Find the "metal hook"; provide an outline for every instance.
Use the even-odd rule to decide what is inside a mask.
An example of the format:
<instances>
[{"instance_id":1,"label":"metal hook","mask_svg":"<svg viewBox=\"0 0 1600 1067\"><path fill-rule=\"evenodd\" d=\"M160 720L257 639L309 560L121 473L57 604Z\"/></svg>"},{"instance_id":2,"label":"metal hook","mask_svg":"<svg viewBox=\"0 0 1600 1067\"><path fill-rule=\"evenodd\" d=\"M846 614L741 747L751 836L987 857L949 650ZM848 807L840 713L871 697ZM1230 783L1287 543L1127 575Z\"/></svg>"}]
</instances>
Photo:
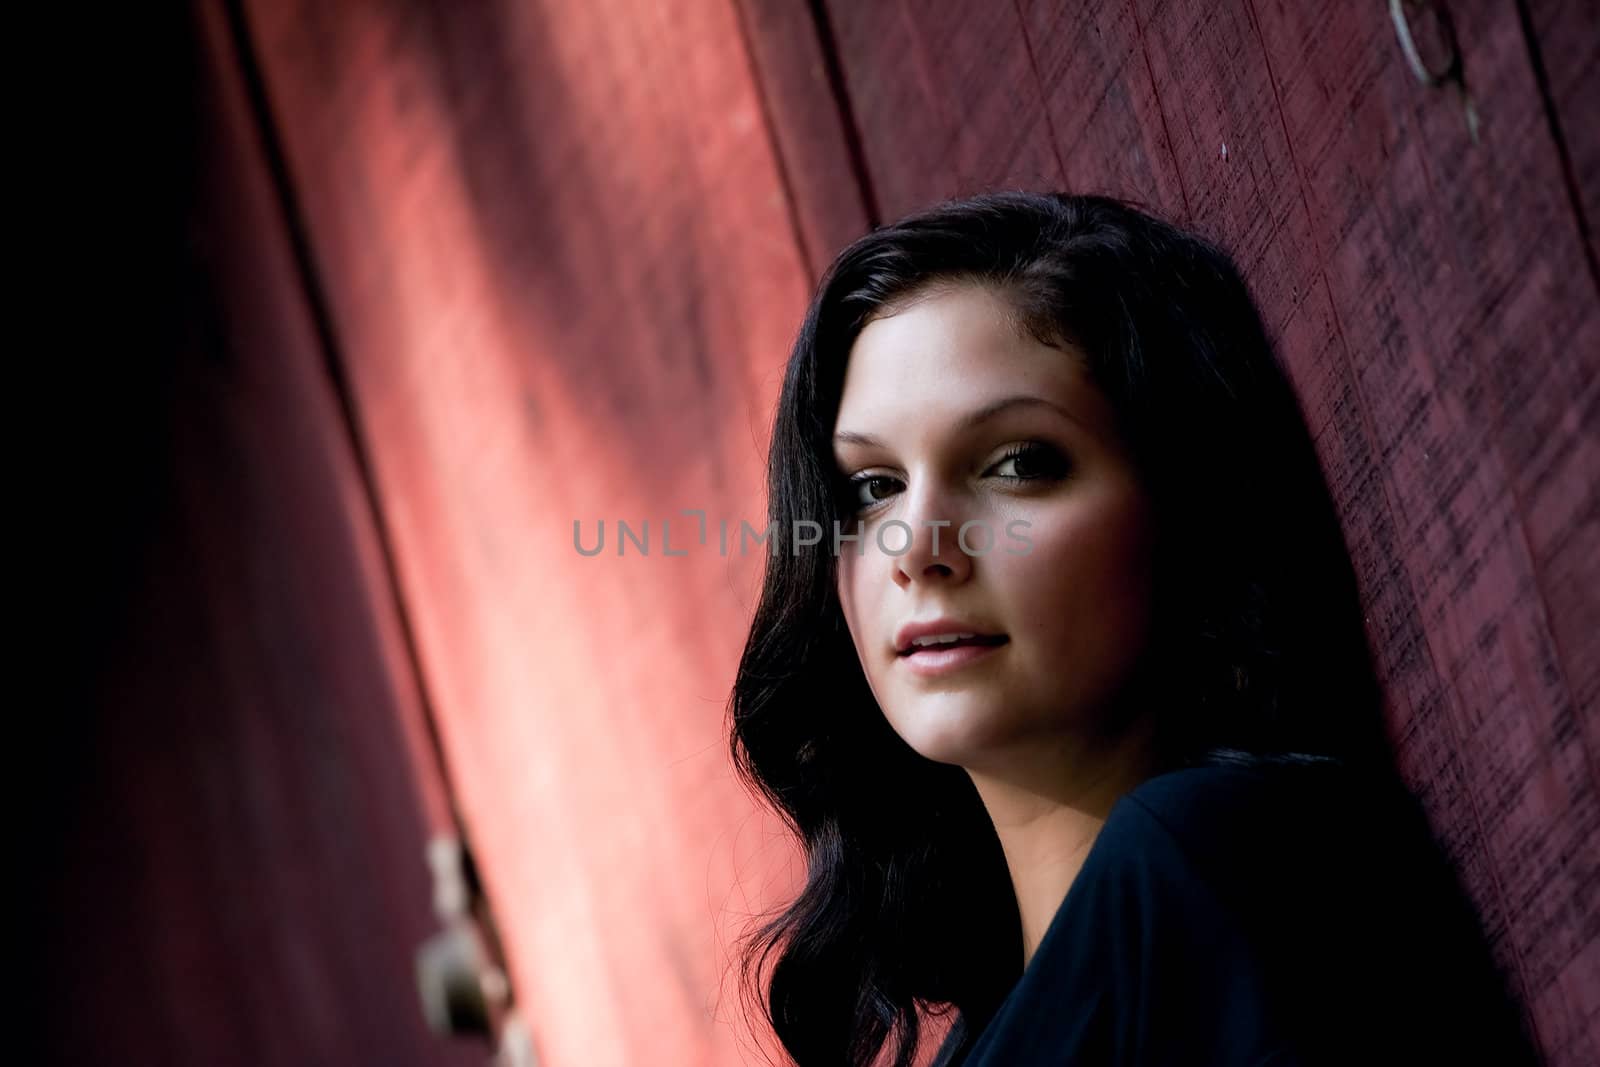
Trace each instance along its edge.
<instances>
[{"instance_id":1,"label":"metal hook","mask_svg":"<svg viewBox=\"0 0 1600 1067\"><path fill-rule=\"evenodd\" d=\"M1421 55L1411 28L1410 17L1405 8L1415 0L1390 0L1390 12L1403 53L1415 77L1424 86L1435 87L1449 81L1459 81L1462 69L1461 57L1452 22L1447 11L1439 0L1432 0L1427 5L1436 18L1438 28L1449 49L1446 66L1437 72L1428 67Z\"/></svg>"},{"instance_id":2,"label":"metal hook","mask_svg":"<svg viewBox=\"0 0 1600 1067\"><path fill-rule=\"evenodd\" d=\"M1430 88L1454 83L1461 104L1469 135L1474 144L1479 143L1479 116L1465 81L1464 64L1452 20L1442 0L1426 0L1426 6L1434 17L1435 33L1448 49L1444 64L1439 69L1431 69L1424 60L1412 30L1408 7L1421 7L1417 0L1390 0L1389 8L1399 42L1407 63L1418 82Z\"/></svg>"}]
</instances>

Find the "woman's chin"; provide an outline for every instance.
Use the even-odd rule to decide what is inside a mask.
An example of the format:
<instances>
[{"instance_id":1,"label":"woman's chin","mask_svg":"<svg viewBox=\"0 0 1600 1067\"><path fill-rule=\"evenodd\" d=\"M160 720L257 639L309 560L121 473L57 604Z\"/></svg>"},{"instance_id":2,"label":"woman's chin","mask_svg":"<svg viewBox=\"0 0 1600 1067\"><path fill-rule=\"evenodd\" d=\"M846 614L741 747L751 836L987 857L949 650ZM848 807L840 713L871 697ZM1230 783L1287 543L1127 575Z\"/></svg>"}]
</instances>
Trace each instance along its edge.
<instances>
[{"instance_id":1,"label":"woman's chin","mask_svg":"<svg viewBox=\"0 0 1600 1067\"><path fill-rule=\"evenodd\" d=\"M922 694L904 702L889 717L891 725L908 746L927 759L946 764L966 765L995 744L1004 733L998 710L990 701L976 700L969 694Z\"/></svg>"}]
</instances>

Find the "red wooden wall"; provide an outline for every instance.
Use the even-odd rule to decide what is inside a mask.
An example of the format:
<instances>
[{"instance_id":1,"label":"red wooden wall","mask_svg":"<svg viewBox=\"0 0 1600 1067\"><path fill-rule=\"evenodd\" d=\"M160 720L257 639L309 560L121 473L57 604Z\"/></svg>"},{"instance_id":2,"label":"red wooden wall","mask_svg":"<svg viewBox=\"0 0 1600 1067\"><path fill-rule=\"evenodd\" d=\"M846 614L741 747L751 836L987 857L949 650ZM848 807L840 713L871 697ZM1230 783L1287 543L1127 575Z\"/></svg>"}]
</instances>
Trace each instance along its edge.
<instances>
[{"instance_id":1,"label":"red wooden wall","mask_svg":"<svg viewBox=\"0 0 1600 1067\"><path fill-rule=\"evenodd\" d=\"M57 175L72 186L59 218L86 221L54 233L73 304L51 320L41 363L60 365L59 404L28 451L61 462L53 503L36 508L55 541L42 552L52 625L36 624L50 646L68 646L67 668L46 672L47 712L25 714L14 775L38 778L25 800L23 867L41 893L13 918L37 938L39 967L18 966L23 986L45 1000L39 1013L21 1013L24 1047L42 1037L43 1055L11 1052L10 1062L184 1064L476 1064L482 1049L441 1044L425 1027L412 974L414 947L435 929L423 843L454 828L451 803L371 499L326 362L315 307L297 265L224 10L208 5L176 19L147 11L149 39L112 20L139 62L97 99L93 115L58 119L81 151ZM19 409L56 398L18 389ZM93 72L102 58L91 44L80 69Z\"/></svg>"},{"instance_id":2,"label":"red wooden wall","mask_svg":"<svg viewBox=\"0 0 1600 1067\"><path fill-rule=\"evenodd\" d=\"M521 1016L543 1065L759 1062L732 991L729 949L745 918L784 898L800 875L793 848L735 786L725 760L725 701L759 576L759 557L716 551L717 519L762 523L761 462L782 364L813 281L835 251L869 226L945 196L1005 185L1119 192L1192 223L1235 249L1302 392L1357 561L1403 768L1458 862L1552 1065L1600 1059L1600 279L1594 230L1600 203L1596 14L1578 0L1448 2L1480 128L1474 144L1454 91L1415 82L1383 4L935 2L434 3L195 2L190 13L195 197L186 206L187 330L162 393L164 506L96 669L95 707L51 894L53 1042L62 1059L185 1063L464 1062L473 1052L422 1030L410 954L433 928L422 849L430 834L464 831L478 859ZM650 555L615 556L617 520L650 525ZM607 551L583 558L571 538L604 519ZM705 509L713 528L705 546L683 509ZM112 908L97 893L109 880L126 889Z\"/></svg>"}]
</instances>

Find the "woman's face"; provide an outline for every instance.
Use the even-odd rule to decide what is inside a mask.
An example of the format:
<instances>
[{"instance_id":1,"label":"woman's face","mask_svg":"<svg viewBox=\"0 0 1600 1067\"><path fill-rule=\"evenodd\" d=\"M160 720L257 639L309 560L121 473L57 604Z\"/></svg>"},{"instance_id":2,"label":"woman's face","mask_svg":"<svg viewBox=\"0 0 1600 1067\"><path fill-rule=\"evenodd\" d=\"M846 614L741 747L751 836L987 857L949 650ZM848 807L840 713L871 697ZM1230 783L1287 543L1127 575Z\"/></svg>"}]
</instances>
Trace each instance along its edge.
<instances>
[{"instance_id":1,"label":"woman's face","mask_svg":"<svg viewBox=\"0 0 1600 1067\"><path fill-rule=\"evenodd\" d=\"M926 292L901 311L868 323L850 352L833 447L863 538L839 546L839 594L848 627L871 689L892 727L915 750L929 759L975 768L1000 758L1008 748L1093 732L1144 647L1150 623L1151 520L1148 500L1115 429L1112 410L1075 350L1049 347L1012 328L1003 298L988 289L967 285ZM941 649L906 648L906 639L925 623L937 634L976 634ZM957 540L966 524L965 550Z\"/></svg>"}]
</instances>

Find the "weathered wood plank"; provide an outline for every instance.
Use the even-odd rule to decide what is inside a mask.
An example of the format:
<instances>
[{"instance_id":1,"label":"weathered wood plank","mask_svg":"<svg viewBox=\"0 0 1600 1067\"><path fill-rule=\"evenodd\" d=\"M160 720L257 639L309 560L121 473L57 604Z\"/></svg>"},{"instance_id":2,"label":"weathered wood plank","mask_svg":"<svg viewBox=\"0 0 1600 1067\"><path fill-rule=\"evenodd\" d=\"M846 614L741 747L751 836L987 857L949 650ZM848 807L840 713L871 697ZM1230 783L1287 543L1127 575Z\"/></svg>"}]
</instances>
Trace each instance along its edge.
<instances>
[{"instance_id":1,"label":"weathered wood plank","mask_svg":"<svg viewBox=\"0 0 1600 1067\"><path fill-rule=\"evenodd\" d=\"M248 4L279 127L312 235L447 759L505 936L516 992L543 1064L742 1063L749 1059L730 989L728 948L742 918L785 894L787 850L772 848L727 763L724 706L748 622L760 552L718 554L717 520L764 522L763 450L782 364L810 287L733 6L367 4ZM650 555L615 556L618 520L650 525ZM577 519L589 544L604 519L607 551L587 559L573 547ZM687 507L708 512L710 543L699 545ZM673 552L663 556L662 520L670 519Z\"/></svg>"},{"instance_id":2,"label":"weathered wood plank","mask_svg":"<svg viewBox=\"0 0 1600 1067\"><path fill-rule=\"evenodd\" d=\"M814 283L837 252L869 229L877 207L860 166L853 115L841 113L843 87L835 84L838 73L832 50L831 27L820 29L809 6L788 0L737 0L745 37L760 86L764 112L781 164L786 195L794 213L810 278Z\"/></svg>"},{"instance_id":3,"label":"weathered wood plank","mask_svg":"<svg viewBox=\"0 0 1600 1067\"><path fill-rule=\"evenodd\" d=\"M1600 6L1593 0L1530 0L1519 6L1528 13L1536 57L1545 75L1545 84L1558 132L1565 145L1580 218L1587 231L1591 270L1600 262L1600 163L1600 65ZM1600 288L1600 276L1595 277L1596 286Z\"/></svg>"},{"instance_id":4,"label":"weathered wood plank","mask_svg":"<svg viewBox=\"0 0 1600 1067\"><path fill-rule=\"evenodd\" d=\"M1149 67L1150 57L1138 30L1134 8L1126 4L1064 4L1051 0L1030 0L1020 5L1023 31L1034 54L1051 130L1059 147L1067 190L1077 193L1109 193L1176 217L1187 216L1186 201Z\"/></svg>"},{"instance_id":5,"label":"weathered wood plank","mask_svg":"<svg viewBox=\"0 0 1600 1067\"><path fill-rule=\"evenodd\" d=\"M1326 283L1340 345L1383 472L1385 511L1345 510L1360 547L1363 524L1391 525L1404 576L1415 614L1378 643L1396 706L1401 753L1485 912L1500 955L1517 972L1551 1062L1582 1062L1593 1055L1595 940L1592 934L1598 805L1591 668L1578 650L1593 643L1600 542L1592 477L1600 458L1582 413L1592 410L1600 318L1565 202L1558 166L1511 10L1501 5L1452 4L1482 125L1483 146L1472 146L1459 102L1448 93L1422 91L1402 65L1388 20L1318 12L1296 4L1259 3L1249 23L1224 31L1229 44L1260 34L1262 63L1218 44L1212 60L1245 57L1231 68L1235 84L1280 100L1282 142L1268 149L1289 168L1271 184L1280 197L1303 198L1312 255L1295 259ZM1196 39L1175 20L1169 39L1192 49ZM1368 549L1368 589L1375 587L1382 556Z\"/></svg>"},{"instance_id":6,"label":"weathered wood plank","mask_svg":"<svg viewBox=\"0 0 1600 1067\"><path fill-rule=\"evenodd\" d=\"M148 456L144 500L124 515L101 514L95 536L136 549L124 594L81 603L103 645L69 767L52 768L65 802L44 809L60 865L41 920L50 954L44 962L45 1057L29 1062L300 1065L316 1062L464 1065L481 1061L484 1046L443 1043L426 1030L413 976L413 948L434 929L424 842L452 825L377 530L289 244L221 5L193 4L192 39L158 41L149 51L194 74L162 119L185 125L175 140L194 147L177 273L145 246L119 247L102 232L104 252L135 266L117 284L151 303L103 330L141 385L117 402L139 406L117 438L86 424L82 433L105 450L96 468L134 451ZM104 150L124 180L175 161L132 159ZM117 204L145 219L149 200Z\"/></svg>"},{"instance_id":7,"label":"weathered wood plank","mask_svg":"<svg viewBox=\"0 0 1600 1067\"><path fill-rule=\"evenodd\" d=\"M827 5L853 112L857 117L870 178L886 221L946 197L967 194L993 187L1059 188L1066 179L1033 71L1033 60L1015 7L1010 4L862 4L836 0Z\"/></svg>"}]
</instances>

